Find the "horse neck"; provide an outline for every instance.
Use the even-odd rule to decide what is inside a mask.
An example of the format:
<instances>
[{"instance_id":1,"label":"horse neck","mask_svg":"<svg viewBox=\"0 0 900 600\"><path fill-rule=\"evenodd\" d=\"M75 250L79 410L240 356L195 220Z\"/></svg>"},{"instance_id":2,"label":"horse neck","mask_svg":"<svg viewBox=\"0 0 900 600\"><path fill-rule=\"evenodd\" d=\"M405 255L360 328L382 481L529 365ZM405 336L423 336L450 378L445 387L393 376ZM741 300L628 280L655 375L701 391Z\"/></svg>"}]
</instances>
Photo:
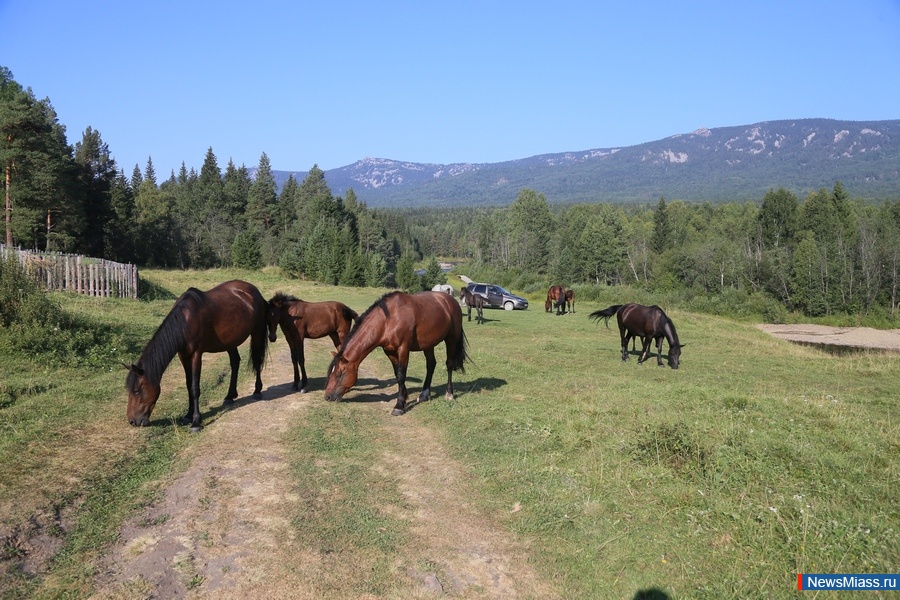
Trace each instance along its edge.
<instances>
[{"instance_id":1,"label":"horse neck","mask_svg":"<svg viewBox=\"0 0 900 600\"><path fill-rule=\"evenodd\" d=\"M376 348L383 343L382 339L385 323L385 319L377 313L370 313L366 319L351 330L349 337L345 340L340 353L348 361L357 365Z\"/></svg>"},{"instance_id":2,"label":"horse neck","mask_svg":"<svg viewBox=\"0 0 900 600\"><path fill-rule=\"evenodd\" d=\"M663 331L668 342L670 346L675 346L679 345L678 337L674 325L671 320L667 320L663 327Z\"/></svg>"},{"instance_id":3,"label":"horse neck","mask_svg":"<svg viewBox=\"0 0 900 600\"><path fill-rule=\"evenodd\" d=\"M185 344L185 337L186 323L180 307L176 306L163 321L144 349L138 363L143 369L148 380L155 384L159 383L165 370L175 355Z\"/></svg>"}]
</instances>

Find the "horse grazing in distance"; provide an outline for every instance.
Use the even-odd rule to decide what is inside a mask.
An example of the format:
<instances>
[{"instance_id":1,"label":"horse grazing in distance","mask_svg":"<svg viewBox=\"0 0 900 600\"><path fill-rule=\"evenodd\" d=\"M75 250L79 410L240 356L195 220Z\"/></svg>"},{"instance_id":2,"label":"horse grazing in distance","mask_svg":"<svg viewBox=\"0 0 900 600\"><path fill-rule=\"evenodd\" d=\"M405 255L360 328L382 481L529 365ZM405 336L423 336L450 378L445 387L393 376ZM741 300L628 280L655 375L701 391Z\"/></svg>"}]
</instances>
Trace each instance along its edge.
<instances>
[{"instance_id":1,"label":"horse grazing in distance","mask_svg":"<svg viewBox=\"0 0 900 600\"><path fill-rule=\"evenodd\" d=\"M669 342L669 356L670 366L674 369L678 369L680 360L681 349L684 345L680 344L674 324L659 306L645 306L637 304L612 305L606 309L595 311L588 316L593 319L605 319L607 326L610 316L616 316L620 332L623 362L628 359L627 347L628 341L635 337L640 337L642 342L642 351L638 361L639 365L647 358L652 340L656 340L658 365L663 366L661 357L662 343L663 337Z\"/></svg>"},{"instance_id":2,"label":"horse grazing in distance","mask_svg":"<svg viewBox=\"0 0 900 600\"><path fill-rule=\"evenodd\" d=\"M460 289L459 299L465 303L468 309L468 321L471 322L472 307L476 309L476 324L482 324L486 321L483 316L483 308L487 300L481 295L472 293L466 286Z\"/></svg>"},{"instance_id":3,"label":"horse grazing in distance","mask_svg":"<svg viewBox=\"0 0 900 600\"><path fill-rule=\"evenodd\" d=\"M426 292L412 294L396 291L385 295L368 308L359 318L329 367L325 396L326 401L338 401L356 383L360 362L377 347L381 347L392 363L399 390L398 398L391 415L398 416L406 413L408 394L405 381L410 352L423 352L426 360L426 375L417 402L424 402L430 398L430 389L436 362L434 346L445 342L448 379L445 398L453 400L452 372L457 371L464 372L464 363L468 358L460 305L452 297L442 293Z\"/></svg>"},{"instance_id":4,"label":"horse grazing in distance","mask_svg":"<svg viewBox=\"0 0 900 600\"><path fill-rule=\"evenodd\" d=\"M137 362L129 366L126 382L128 392L127 421L134 426L148 426L151 413L161 393L160 382L164 372L174 356L178 355L184 369L188 394L188 410L181 422L190 423L192 433L202 428L199 405L202 353L228 352L231 370L230 386L222 404L231 404L238 395L236 387L240 358L237 348L250 336L251 342L250 351L252 366L256 374L254 398L261 398L261 374L267 351L266 324L266 301L255 286L245 281L233 280L219 285L205 292L192 287L183 293L147 344Z\"/></svg>"},{"instance_id":5,"label":"horse grazing in distance","mask_svg":"<svg viewBox=\"0 0 900 600\"><path fill-rule=\"evenodd\" d=\"M575 310L574 311L575 303L575 292L572 288L565 291L565 297L568 311L574 314Z\"/></svg>"},{"instance_id":6,"label":"horse grazing in distance","mask_svg":"<svg viewBox=\"0 0 900 600\"><path fill-rule=\"evenodd\" d=\"M306 394L308 379L305 365L304 344L305 338L316 339L329 336L336 349L340 349L358 314L342 303L336 301L314 302L306 302L293 296L278 293L269 300L267 314L269 341L274 343L277 338L277 329L279 325L290 348L294 376L293 389Z\"/></svg>"},{"instance_id":7,"label":"horse grazing in distance","mask_svg":"<svg viewBox=\"0 0 900 600\"><path fill-rule=\"evenodd\" d=\"M433 286L432 291L441 292L452 296L454 292L453 287L448 284L437 284Z\"/></svg>"},{"instance_id":8,"label":"horse grazing in distance","mask_svg":"<svg viewBox=\"0 0 900 600\"><path fill-rule=\"evenodd\" d=\"M556 307L556 314L560 315L565 313L566 305L566 289L562 286L555 285L548 288L547 297L545 304L545 312L551 312L552 308Z\"/></svg>"}]
</instances>

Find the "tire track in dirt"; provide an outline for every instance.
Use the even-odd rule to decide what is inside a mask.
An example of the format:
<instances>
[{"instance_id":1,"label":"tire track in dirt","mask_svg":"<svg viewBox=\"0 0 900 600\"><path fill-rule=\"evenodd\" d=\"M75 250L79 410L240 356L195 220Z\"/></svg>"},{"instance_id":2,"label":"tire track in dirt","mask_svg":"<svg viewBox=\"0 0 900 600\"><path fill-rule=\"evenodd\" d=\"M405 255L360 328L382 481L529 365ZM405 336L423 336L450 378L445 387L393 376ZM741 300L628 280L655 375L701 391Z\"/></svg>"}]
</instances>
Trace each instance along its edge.
<instances>
[{"instance_id":1,"label":"tire track in dirt","mask_svg":"<svg viewBox=\"0 0 900 600\"><path fill-rule=\"evenodd\" d=\"M322 595L310 578L323 566L321 556L294 540L291 521L301 499L292 490L285 434L322 400L321 391L298 395L290 388L293 376L287 347L271 353L263 381L284 382L264 389L264 401L242 399L201 433L202 439L193 447L191 464L160 492L158 500L129 519L120 532L120 540L101 561L94 598L242 598L264 594L270 598L318 598ZM371 470L375 475L397 481L409 509L398 516L410 525L410 543L402 552L408 565L398 564L394 592L405 598L423 598L441 594L469 598L553 598L556 592L527 566L527 548L523 541L498 526L468 499L473 497L464 466L446 456L442 435L419 423L412 415L390 417L390 404L368 402L359 404L358 409L383 411L381 431L373 432L385 443ZM311 352L326 352L333 348L322 340L307 343ZM393 396L397 386L385 387L385 400ZM420 572L410 564L429 564L428 572ZM362 369L360 376L372 376Z\"/></svg>"}]
</instances>

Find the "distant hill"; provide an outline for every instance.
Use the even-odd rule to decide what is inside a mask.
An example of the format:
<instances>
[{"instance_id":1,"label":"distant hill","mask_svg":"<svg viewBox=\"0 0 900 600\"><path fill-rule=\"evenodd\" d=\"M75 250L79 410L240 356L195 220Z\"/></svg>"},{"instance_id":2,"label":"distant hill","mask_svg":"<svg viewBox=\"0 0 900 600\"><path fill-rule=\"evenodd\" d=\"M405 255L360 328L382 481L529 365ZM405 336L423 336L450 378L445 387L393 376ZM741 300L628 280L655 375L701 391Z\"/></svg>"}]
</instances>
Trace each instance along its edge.
<instances>
[{"instance_id":1,"label":"distant hill","mask_svg":"<svg viewBox=\"0 0 900 600\"><path fill-rule=\"evenodd\" d=\"M870 198L900 198L900 120L859 122L822 119L768 121L750 125L699 130L633 146L541 155L500 163L428 164L369 158L324 173L332 192L342 196L352 187L358 198L373 207L508 205L524 187L544 194L550 203L593 202L654 202L662 196L669 200L714 201L761 199L768 189L783 187L804 197L807 192L841 182L852 196ZM279 187L291 173L300 181L307 173L275 171Z\"/></svg>"}]
</instances>

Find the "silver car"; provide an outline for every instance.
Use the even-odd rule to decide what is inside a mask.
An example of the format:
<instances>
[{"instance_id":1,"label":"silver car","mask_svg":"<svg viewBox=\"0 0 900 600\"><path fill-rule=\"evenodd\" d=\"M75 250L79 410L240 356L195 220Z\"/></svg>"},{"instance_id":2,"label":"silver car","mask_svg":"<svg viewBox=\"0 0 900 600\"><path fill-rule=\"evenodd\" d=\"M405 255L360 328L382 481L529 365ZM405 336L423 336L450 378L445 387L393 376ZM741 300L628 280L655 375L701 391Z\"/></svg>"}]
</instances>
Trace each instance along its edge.
<instances>
[{"instance_id":1,"label":"silver car","mask_svg":"<svg viewBox=\"0 0 900 600\"><path fill-rule=\"evenodd\" d=\"M510 311L516 309L524 310L528 308L528 300L510 293L500 286L491 284L479 283L471 283L466 286L471 293L481 296L487 300L486 305L495 308L502 308Z\"/></svg>"}]
</instances>

